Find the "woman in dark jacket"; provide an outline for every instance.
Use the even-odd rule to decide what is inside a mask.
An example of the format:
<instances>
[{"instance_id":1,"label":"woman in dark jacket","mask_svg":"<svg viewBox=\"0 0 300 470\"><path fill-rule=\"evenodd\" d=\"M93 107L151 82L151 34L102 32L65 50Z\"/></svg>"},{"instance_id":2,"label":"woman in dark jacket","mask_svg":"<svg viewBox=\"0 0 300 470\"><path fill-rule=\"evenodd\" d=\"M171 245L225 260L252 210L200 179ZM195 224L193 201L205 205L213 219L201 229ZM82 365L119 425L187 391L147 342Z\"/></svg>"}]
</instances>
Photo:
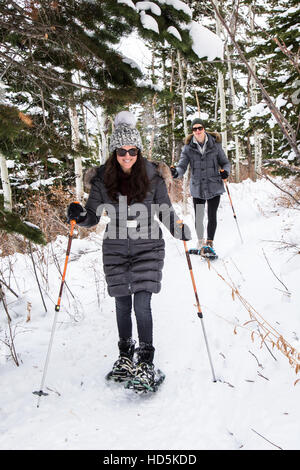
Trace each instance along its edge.
<instances>
[{"instance_id":1,"label":"woman in dark jacket","mask_svg":"<svg viewBox=\"0 0 300 470\"><path fill-rule=\"evenodd\" d=\"M221 194L225 192L224 185L222 179L228 178L230 171L230 163L223 150L221 144L221 135L215 132L207 132L203 121L197 118L192 121L192 129L193 133L188 136L182 150L179 162L177 166L171 169L173 178L182 177L190 163L191 167L191 173L190 190L193 201L195 213L195 223L198 240L198 244L197 248L201 250L201 254L214 257L213 242L217 225L217 212ZM205 203L207 203L208 222L207 229L207 240L204 239L204 229L203 224Z\"/></svg>"},{"instance_id":2,"label":"woman in dark jacket","mask_svg":"<svg viewBox=\"0 0 300 470\"><path fill-rule=\"evenodd\" d=\"M75 219L79 226L90 227L98 223L104 208L110 220L106 228L103 244L103 264L109 295L115 298L117 322L119 337L119 357L108 376L117 381L130 381L137 390L153 387L155 374L153 364L154 350L152 338L153 324L152 326L151 295L160 291L165 252L161 229L154 217L157 215L175 238L188 240L191 238L189 228L180 223L170 201L165 182L160 173L161 166L142 158L142 144L140 135L135 126L135 118L131 113L124 111L116 115L115 128L110 140L110 156L106 163L90 173L91 190L85 208L73 202L68 209L68 221ZM131 317L132 303L135 311L139 341L137 365L133 363L134 346Z\"/></svg>"}]
</instances>

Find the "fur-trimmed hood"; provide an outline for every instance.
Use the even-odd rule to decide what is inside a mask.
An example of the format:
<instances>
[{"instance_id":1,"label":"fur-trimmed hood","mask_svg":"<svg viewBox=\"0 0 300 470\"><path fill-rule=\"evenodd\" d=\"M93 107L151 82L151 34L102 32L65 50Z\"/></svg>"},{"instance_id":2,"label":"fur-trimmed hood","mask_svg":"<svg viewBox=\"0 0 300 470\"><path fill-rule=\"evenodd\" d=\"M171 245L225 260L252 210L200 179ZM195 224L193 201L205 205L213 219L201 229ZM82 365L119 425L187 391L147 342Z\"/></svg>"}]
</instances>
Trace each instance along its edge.
<instances>
[{"instance_id":1,"label":"fur-trimmed hood","mask_svg":"<svg viewBox=\"0 0 300 470\"><path fill-rule=\"evenodd\" d=\"M150 180L157 174L164 179L168 189L169 188L173 180L170 169L166 163L159 161L150 161L146 160L146 167L148 176ZM87 192L90 190L92 181L95 177L102 179L104 172L104 164L99 167L92 167L86 170L84 174L84 187Z\"/></svg>"},{"instance_id":2,"label":"fur-trimmed hood","mask_svg":"<svg viewBox=\"0 0 300 470\"><path fill-rule=\"evenodd\" d=\"M222 135L217 132L212 132L206 131L206 134L210 135L214 138L217 143L221 143L222 141ZM193 134L189 134L186 138L184 143L187 145L190 144L191 140L192 140Z\"/></svg>"}]
</instances>

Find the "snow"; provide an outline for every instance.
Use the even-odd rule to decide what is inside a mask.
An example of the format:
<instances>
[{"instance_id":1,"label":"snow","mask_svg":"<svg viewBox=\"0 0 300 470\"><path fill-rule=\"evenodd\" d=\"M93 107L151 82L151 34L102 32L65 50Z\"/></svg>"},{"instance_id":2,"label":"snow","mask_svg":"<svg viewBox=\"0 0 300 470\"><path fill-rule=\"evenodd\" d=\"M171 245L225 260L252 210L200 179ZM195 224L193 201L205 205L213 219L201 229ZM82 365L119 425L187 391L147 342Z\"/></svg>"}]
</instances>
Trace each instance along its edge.
<instances>
[{"instance_id":1,"label":"snow","mask_svg":"<svg viewBox=\"0 0 300 470\"><path fill-rule=\"evenodd\" d=\"M287 100L283 98L283 95L279 95L276 99L275 105L279 110L282 106L286 105L287 101Z\"/></svg>"},{"instance_id":2,"label":"snow","mask_svg":"<svg viewBox=\"0 0 300 470\"><path fill-rule=\"evenodd\" d=\"M159 30L157 21L151 16L146 14L145 11L141 11L140 14L140 19L142 24L145 29L148 29L153 31L159 34Z\"/></svg>"},{"instance_id":3,"label":"snow","mask_svg":"<svg viewBox=\"0 0 300 470\"><path fill-rule=\"evenodd\" d=\"M49 159L48 157L48 162L50 162L56 164L61 164L62 162L56 158L52 157L50 157Z\"/></svg>"},{"instance_id":4,"label":"snow","mask_svg":"<svg viewBox=\"0 0 300 470\"><path fill-rule=\"evenodd\" d=\"M210 62L216 58L223 58L224 50L223 41L215 34L211 31L205 27L194 21L192 21L189 26L189 33L192 39L193 44L192 48L196 55L200 58L207 57Z\"/></svg>"},{"instance_id":5,"label":"snow","mask_svg":"<svg viewBox=\"0 0 300 470\"><path fill-rule=\"evenodd\" d=\"M166 255L161 293L153 296L154 344L156 348L155 364L166 373L166 380L154 396L140 397L116 384L107 384L103 379L117 357L117 333L113 299L107 295L101 263L102 233L93 233L87 238L73 240L60 312L44 389L50 395L41 398L39 409L33 390L39 390L60 284L60 277L52 256L52 249L62 270L68 239L60 235L52 245L42 248L34 255L48 311L44 311L29 255L16 254L0 260L0 271L6 280L10 277L11 286L19 295L18 300L5 288L12 325L16 330L15 345L20 362L19 368L14 364L5 345L0 341L1 408L0 431L0 449L66 449L118 449L275 450L277 445L286 450L299 449L300 416L298 376L286 356L277 349L264 345L258 335L258 323L250 320L250 314L229 285L234 284L240 295L253 307L252 314L277 330L299 353L300 349L299 287L300 267L300 211L280 206L277 199L284 194L264 178L255 183L249 180L228 185L244 242L241 243L227 194L221 197L215 245L220 258L209 269L207 263L195 255L191 258L208 341L218 382L213 383L201 326L195 305L195 299L182 242L174 239L164 228ZM194 247L196 238L193 223L192 201L189 201L189 213L184 219L193 230L193 241L188 242L188 247ZM0 335L2 339L7 326L5 312L0 304ZM31 302L31 320L26 323L28 302ZM282 249L284 243L296 244L298 248ZM284 187L285 181L278 177L275 182ZM275 277L267 263L266 257L279 280ZM38 264L38 258L44 258L44 265ZM180 205L176 205L177 213L181 213ZM289 298L282 282L291 294Z\"/></svg>"},{"instance_id":6,"label":"snow","mask_svg":"<svg viewBox=\"0 0 300 470\"><path fill-rule=\"evenodd\" d=\"M6 160L6 164L7 168L13 168L15 167L15 163L17 163L13 160Z\"/></svg>"},{"instance_id":7,"label":"snow","mask_svg":"<svg viewBox=\"0 0 300 470\"><path fill-rule=\"evenodd\" d=\"M182 38L179 32L175 27L171 26L167 28L167 32L173 35L179 40L180 40L181 42Z\"/></svg>"},{"instance_id":8,"label":"snow","mask_svg":"<svg viewBox=\"0 0 300 470\"><path fill-rule=\"evenodd\" d=\"M223 41L214 33L202 25L192 20L191 22L181 26L185 29L187 29L192 40L192 48L195 54L200 58L207 57L209 61L219 58L223 59L224 50ZM146 68L151 62L151 53L146 47L144 43L135 32L127 37L122 38L119 44L115 48L123 52L128 58L128 63L133 67L138 68L146 74ZM159 35L159 29L157 21L150 14L146 14L145 10L149 10L153 14L160 17L161 11L157 4L149 1L143 1L136 4L135 9L140 12L140 18L143 28L153 31ZM188 16L193 17L190 9L184 2L177 0L159 0L159 4L167 4L174 7L175 9L184 11ZM170 26L167 31L181 41L182 39L180 33L176 27ZM120 0L119 0L120 3L126 3ZM122 60L126 61L126 57ZM133 6L128 3L129 6Z\"/></svg>"},{"instance_id":9,"label":"snow","mask_svg":"<svg viewBox=\"0 0 300 470\"><path fill-rule=\"evenodd\" d=\"M147 71L147 67L151 65L152 56L151 51L145 44L144 40L139 37L135 31L128 36L122 38L116 49L126 56L130 60L139 67L140 70L146 75Z\"/></svg>"},{"instance_id":10,"label":"snow","mask_svg":"<svg viewBox=\"0 0 300 470\"><path fill-rule=\"evenodd\" d=\"M38 225L32 224L32 223L28 221L24 221L25 224L30 227L36 229L40 230L40 227L36 226Z\"/></svg>"},{"instance_id":11,"label":"snow","mask_svg":"<svg viewBox=\"0 0 300 470\"><path fill-rule=\"evenodd\" d=\"M133 0L117 0L117 3L129 6L130 7L135 10L136 8L133 2L131 1Z\"/></svg>"},{"instance_id":12,"label":"snow","mask_svg":"<svg viewBox=\"0 0 300 470\"><path fill-rule=\"evenodd\" d=\"M138 11L145 10L151 10L152 13L158 16L162 15L161 14L161 10L159 6L153 2L149 1L141 1L136 3L136 8Z\"/></svg>"},{"instance_id":13,"label":"snow","mask_svg":"<svg viewBox=\"0 0 300 470\"><path fill-rule=\"evenodd\" d=\"M189 16L192 17L192 12L188 5L182 1L180 0L159 0L157 1L161 4L166 4L171 6L179 11L182 11Z\"/></svg>"},{"instance_id":14,"label":"snow","mask_svg":"<svg viewBox=\"0 0 300 470\"><path fill-rule=\"evenodd\" d=\"M46 179L41 179L30 184L30 186L33 190L37 190L41 187L39 186L51 186L56 179L61 178L61 176L56 176L58 177L53 177Z\"/></svg>"}]
</instances>

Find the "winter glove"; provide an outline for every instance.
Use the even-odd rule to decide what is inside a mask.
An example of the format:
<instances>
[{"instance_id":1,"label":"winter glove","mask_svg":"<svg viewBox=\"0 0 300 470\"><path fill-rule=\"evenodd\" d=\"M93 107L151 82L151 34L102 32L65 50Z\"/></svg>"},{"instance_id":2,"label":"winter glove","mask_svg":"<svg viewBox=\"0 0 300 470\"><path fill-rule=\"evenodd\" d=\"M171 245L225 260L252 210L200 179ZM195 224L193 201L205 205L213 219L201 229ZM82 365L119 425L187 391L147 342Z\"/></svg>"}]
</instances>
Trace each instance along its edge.
<instances>
[{"instance_id":1,"label":"winter glove","mask_svg":"<svg viewBox=\"0 0 300 470\"><path fill-rule=\"evenodd\" d=\"M86 218L87 212L79 203L72 202L68 207L67 212L67 222L69 223L72 221L70 220L75 220L77 224L78 223L81 222Z\"/></svg>"},{"instance_id":2,"label":"winter glove","mask_svg":"<svg viewBox=\"0 0 300 470\"><path fill-rule=\"evenodd\" d=\"M176 168L172 166L170 169L171 171L172 176L175 180L178 176L178 173Z\"/></svg>"},{"instance_id":3,"label":"winter glove","mask_svg":"<svg viewBox=\"0 0 300 470\"><path fill-rule=\"evenodd\" d=\"M229 173L225 170L221 170L220 173L222 179L227 179L229 175Z\"/></svg>"}]
</instances>

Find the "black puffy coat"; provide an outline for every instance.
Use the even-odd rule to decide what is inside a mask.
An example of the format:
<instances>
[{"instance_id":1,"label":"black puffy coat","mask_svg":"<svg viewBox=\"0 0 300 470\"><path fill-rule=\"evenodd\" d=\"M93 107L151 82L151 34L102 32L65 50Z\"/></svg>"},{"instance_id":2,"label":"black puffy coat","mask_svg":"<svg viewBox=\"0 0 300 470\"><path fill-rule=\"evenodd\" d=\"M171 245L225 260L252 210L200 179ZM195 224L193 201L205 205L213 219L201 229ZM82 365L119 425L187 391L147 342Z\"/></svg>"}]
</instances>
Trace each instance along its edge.
<instances>
[{"instance_id":1,"label":"black puffy coat","mask_svg":"<svg viewBox=\"0 0 300 470\"><path fill-rule=\"evenodd\" d=\"M107 225L103 243L103 259L104 269L109 295L113 297L124 296L141 291L156 293L160 291L165 252L165 245L158 222L154 218L154 214L158 215L160 220L167 226L175 238L181 238L182 232L176 222L178 218L171 204L164 179L160 175L157 164L145 160L147 173L150 183L149 190L143 202L135 205L134 201L129 205L122 203L127 199L119 193L119 202L112 201L108 195L103 181L105 166L103 165L95 170L91 182L91 187L89 197L85 207L88 214L86 219L78 225L89 227L98 223L103 209L107 210L110 221ZM140 227L139 238L135 239L137 231L127 226L128 219ZM165 208L157 213L154 209L153 204L165 205ZM147 209L140 214L140 208ZM190 239L190 233L186 234Z\"/></svg>"}]
</instances>

